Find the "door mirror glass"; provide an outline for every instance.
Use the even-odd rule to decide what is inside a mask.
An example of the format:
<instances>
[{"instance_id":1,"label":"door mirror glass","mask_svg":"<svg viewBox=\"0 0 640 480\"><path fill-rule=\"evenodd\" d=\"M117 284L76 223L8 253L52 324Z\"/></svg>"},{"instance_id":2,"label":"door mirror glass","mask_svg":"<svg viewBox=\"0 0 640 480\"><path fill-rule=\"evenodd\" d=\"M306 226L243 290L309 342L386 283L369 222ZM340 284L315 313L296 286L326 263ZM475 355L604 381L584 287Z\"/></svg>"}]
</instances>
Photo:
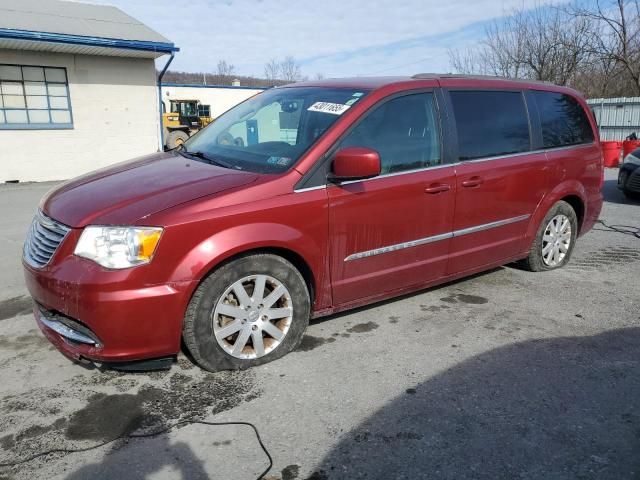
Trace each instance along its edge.
<instances>
[{"instance_id":1,"label":"door mirror glass","mask_svg":"<svg viewBox=\"0 0 640 480\"><path fill-rule=\"evenodd\" d=\"M381 171L381 165L379 153L374 150L363 147L347 147L340 150L334 155L332 165L332 180L342 181L343 180L353 180L371 178L379 175Z\"/></svg>"}]
</instances>

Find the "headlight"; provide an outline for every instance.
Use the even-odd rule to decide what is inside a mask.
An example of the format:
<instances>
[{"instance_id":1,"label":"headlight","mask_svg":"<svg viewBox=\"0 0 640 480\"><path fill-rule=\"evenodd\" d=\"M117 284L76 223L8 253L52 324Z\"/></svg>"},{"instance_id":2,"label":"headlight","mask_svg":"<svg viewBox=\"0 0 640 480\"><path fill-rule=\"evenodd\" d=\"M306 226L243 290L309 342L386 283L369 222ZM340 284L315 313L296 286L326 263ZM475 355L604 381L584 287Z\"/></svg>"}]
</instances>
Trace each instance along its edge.
<instances>
[{"instance_id":1,"label":"headlight","mask_svg":"<svg viewBox=\"0 0 640 480\"><path fill-rule=\"evenodd\" d=\"M628 163L638 165L640 165L640 159L636 157L632 154L628 154L623 160L623 163Z\"/></svg>"},{"instance_id":2,"label":"headlight","mask_svg":"<svg viewBox=\"0 0 640 480\"><path fill-rule=\"evenodd\" d=\"M122 227L100 226L88 226L83 231L75 249L74 254L94 261L104 267L114 269L122 269L144 264L150 262L160 239L163 229L156 227Z\"/></svg>"}]
</instances>

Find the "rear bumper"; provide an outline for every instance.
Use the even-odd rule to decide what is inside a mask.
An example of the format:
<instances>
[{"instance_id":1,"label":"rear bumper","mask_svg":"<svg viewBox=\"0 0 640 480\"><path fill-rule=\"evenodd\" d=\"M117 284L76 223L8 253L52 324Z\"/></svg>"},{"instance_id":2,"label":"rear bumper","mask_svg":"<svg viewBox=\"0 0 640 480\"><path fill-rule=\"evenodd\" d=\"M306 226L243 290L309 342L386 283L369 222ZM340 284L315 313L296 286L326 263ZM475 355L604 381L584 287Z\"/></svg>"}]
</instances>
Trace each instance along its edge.
<instances>
[{"instance_id":1,"label":"rear bumper","mask_svg":"<svg viewBox=\"0 0 640 480\"><path fill-rule=\"evenodd\" d=\"M599 218L602 209L603 203L603 194L599 191L592 195L587 199L587 203L585 213L579 233L580 236L590 231Z\"/></svg>"},{"instance_id":2,"label":"rear bumper","mask_svg":"<svg viewBox=\"0 0 640 480\"><path fill-rule=\"evenodd\" d=\"M76 360L85 359L101 362L114 362L138 360L175 355L179 351L183 318L193 282L135 287L119 280L116 273L111 283L108 277L115 272L105 271L81 259L70 257L55 268L41 271L24 265L25 283L36 304L34 312L38 325L48 340L67 356Z\"/></svg>"}]
</instances>

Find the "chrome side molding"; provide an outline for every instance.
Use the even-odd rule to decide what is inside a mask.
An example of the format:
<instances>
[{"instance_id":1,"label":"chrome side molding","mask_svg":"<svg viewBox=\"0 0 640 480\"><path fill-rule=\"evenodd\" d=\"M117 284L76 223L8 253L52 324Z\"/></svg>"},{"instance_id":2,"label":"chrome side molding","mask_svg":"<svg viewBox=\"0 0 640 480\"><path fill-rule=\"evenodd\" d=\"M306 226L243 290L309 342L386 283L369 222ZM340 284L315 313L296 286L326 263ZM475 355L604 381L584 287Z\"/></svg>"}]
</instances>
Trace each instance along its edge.
<instances>
[{"instance_id":1,"label":"chrome side molding","mask_svg":"<svg viewBox=\"0 0 640 480\"><path fill-rule=\"evenodd\" d=\"M520 216L488 223L463 229L458 230L453 232L453 236L456 237L491 229L526 220L531 216L527 214Z\"/></svg>"},{"instance_id":2,"label":"chrome side molding","mask_svg":"<svg viewBox=\"0 0 640 480\"><path fill-rule=\"evenodd\" d=\"M419 239L411 241L383 247L362 252L352 254L346 257L344 261L349 261L368 257L391 252L403 249L444 240L453 237L453 232L449 232Z\"/></svg>"},{"instance_id":3,"label":"chrome side molding","mask_svg":"<svg viewBox=\"0 0 640 480\"><path fill-rule=\"evenodd\" d=\"M426 244L475 233L523 221L528 219L531 215L528 214L492 222L450 232L401 243L361 252L354 253L348 256L344 260L345 262L359 259L382 254Z\"/></svg>"}]
</instances>

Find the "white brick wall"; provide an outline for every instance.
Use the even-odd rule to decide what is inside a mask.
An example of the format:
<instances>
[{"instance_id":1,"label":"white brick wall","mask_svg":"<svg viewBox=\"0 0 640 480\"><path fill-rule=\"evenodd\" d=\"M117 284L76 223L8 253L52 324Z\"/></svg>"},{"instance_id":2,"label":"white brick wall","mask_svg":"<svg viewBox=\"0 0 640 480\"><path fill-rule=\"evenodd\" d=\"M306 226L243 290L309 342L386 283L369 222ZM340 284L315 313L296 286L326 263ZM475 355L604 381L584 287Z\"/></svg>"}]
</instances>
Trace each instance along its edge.
<instances>
[{"instance_id":1,"label":"white brick wall","mask_svg":"<svg viewBox=\"0 0 640 480\"><path fill-rule=\"evenodd\" d=\"M0 63L66 67L73 113L74 128L70 130L0 130L0 183L9 180L38 181L67 179L112 164L157 151L159 142L158 135L159 117L154 60L150 59L76 55L41 52L0 50Z\"/></svg>"}]
</instances>

